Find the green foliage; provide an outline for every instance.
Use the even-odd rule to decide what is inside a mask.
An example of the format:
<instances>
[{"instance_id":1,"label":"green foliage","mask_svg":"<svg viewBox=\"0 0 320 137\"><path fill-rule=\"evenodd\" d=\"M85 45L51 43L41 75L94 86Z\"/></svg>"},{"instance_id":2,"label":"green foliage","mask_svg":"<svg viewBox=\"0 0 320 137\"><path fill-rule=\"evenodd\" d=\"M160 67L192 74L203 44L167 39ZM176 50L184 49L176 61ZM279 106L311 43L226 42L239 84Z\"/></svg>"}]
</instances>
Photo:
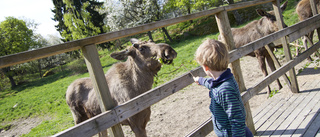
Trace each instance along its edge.
<instances>
[{"instance_id":1,"label":"green foliage","mask_svg":"<svg viewBox=\"0 0 320 137\"><path fill-rule=\"evenodd\" d=\"M2 56L16 53L28 50L30 46L34 44L32 39L33 33L33 31L26 26L26 22L13 17L6 17L6 20L0 23L0 56Z\"/></svg>"},{"instance_id":2,"label":"green foliage","mask_svg":"<svg viewBox=\"0 0 320 137\"><path fill-rule=\"evenodd\" d=\"M28 28L26 22L13 17L6 17L6 20L0 23L0 56L3 56L12 54L28 50L35 45L35 41L33 39L33 30ZM5 67L7 68L2 68L2 70L5 76L7 76L10 80L11 86L13 89L16 85L16 84L13 77L14 75L14 67Z\"/></svg>"},{"instance_id":3,"label":"green foliage","mask_svg":"<svg viewBox=\"0 0 320 137\"><path fill-rule=\"evenodd\" d=\"M69 30L64 30L61 35L64 37L68 39L75 40L97 35L103 32L104 32L103 23L103 17L99 17L101 18L100 20L101 22L96 23L94 22L96 17L94 16L105 16L103 15L97 14L97 12L95 8L95 6L102 6L102 4L100 3L95 2L91 1L69 0L65 0L63 1L66 5L67 12L63 15L64 24L68 29ZM68 32L70 31L71 33Z\"/></svg>"},{"instance_id":4,"label":"green foliage","mask_svg":"<svg viewBox=\"0 0 320 137\"><path fill-rule=\"evenodd\" d=\"M269 93L269 98L273 97L273 96L279 92L279 90L272 90L270 94Z\"/></svg>"}]
</instances>

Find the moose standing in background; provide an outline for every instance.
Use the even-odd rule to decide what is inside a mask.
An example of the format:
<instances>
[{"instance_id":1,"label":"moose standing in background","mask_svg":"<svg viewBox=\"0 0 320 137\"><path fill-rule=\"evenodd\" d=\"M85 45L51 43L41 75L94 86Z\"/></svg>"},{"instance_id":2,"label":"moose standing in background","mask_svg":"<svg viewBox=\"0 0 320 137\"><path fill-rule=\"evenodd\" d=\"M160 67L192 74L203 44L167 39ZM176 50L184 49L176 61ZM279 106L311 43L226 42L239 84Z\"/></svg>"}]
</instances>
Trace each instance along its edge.
<instances>
[{"instance_id":1,"label":"moose standing in background","mask_svg":"<svg viewBox=\"0 0 320 137\"><path fill-rule=\"evenodd\" d=\"M312 9L311 10L310 0L301 0L297 5L296 10L297 15L298 13L298 17L300 21L303 21L313 16ZM306 34L303 38L303 44L305 48L306 51L308 49L307 42L308 40L310 44L313 45L313 37L314 31L309 32L311 33ZM314 0L318 11L319 13L320 7L320 0ZM308 57L309 60L312 60L311 57ZM298 54L298 49L297 52Z\"/></svg>"},{"instance_id":2,"label":"moose standing in background","mask_svg":"<svg viewBox=\"0 0 320 137\"><path fill-rule=\"evenodd\" d=\"M263 18L251 22L245 26L241 28L233 28L231 29L236 48L243 46L248 43L263 37L279 30L274 12L273 11L267 12L263 10L259 9L256 9L257 13ZM258 49L253 52L249 53L248 56L256 57L258 60L261 69L265 77L266 76L269 75L268 74L265 61L266 60L272 72L276 70L274 63L267 50L263 47L262 48ZM287 5L288 1L285 2L285 3L280 6L281 10L284 11ZM279 89L283 88L279 80L277 78L277 82ZM270 86L268 84L268 97L271 92ZM221 40L221 35L219 35L219 40ZM272 52L274 49L274 47L271 47Z\"/></svg>"},{"instance_id":3,"label":"moose standing in background","mask_svg":"<svg viewBox=\"0 0 320 137\"><path fill-rule=\"evenodd\" d=\"M173 60L177 55L176 51L167 44L163 43L157 44L152 42L140 41L137 39L131 39L132 46L122 51L111 54L111 57L120 60L128 59L124 62L117 63L112 66L105 75L109 90L113 99L116 103L118 105L127 101L151 89L154 79L154 77L161 68L162 65L159 61L160 58L164 64L171 64ZM66 100L71 110L75 124L78 124L101 113L98 101L90 78L80 78L82 79L75 80L68 88L66 92ZM147 123L150 119L151 112L150 107L133 116L122 122L125 125L129 125L137 137L146 137L146 127Z\"/></svg>"}]
</instances>

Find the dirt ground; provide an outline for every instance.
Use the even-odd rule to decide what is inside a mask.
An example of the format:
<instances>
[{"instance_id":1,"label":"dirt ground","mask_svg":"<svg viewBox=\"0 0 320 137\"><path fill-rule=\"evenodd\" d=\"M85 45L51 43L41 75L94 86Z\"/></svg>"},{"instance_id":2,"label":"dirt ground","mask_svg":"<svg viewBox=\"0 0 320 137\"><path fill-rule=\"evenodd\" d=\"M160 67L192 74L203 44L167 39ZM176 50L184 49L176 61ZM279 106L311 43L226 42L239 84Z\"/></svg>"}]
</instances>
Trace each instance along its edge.
<instances>
[{"instance_id":1,"label":"dirt ground","mask_svg":"<svg viewBox=\"0 0 320 137\"><path fill-rule=\"evenodd\" d=\"M201 124L211 116L209 109L210 100L208 90L201 86L195 84L191 84L191 85L170 96L155 104L151 108L152 110L151 119L147 126L147 132L148 136L153 137L180 137L186 135ZM264 76L259 68L258 63L256 58L248 57L244 57L240 59L242 72L245 82L246 89L247 88L251 87L261 80L262 80ZM19 136L28 133L33 128L41 123L41 119L35 118L30 118L28 119L16 121L13 123L14 127L7 131L1 131L0 136L5 137ZM254 111L262 104L267 100L267 95L266 93L267 89L263 90L249 101L250 105L251 111ZM134 136L134 134L128 126L123 126L123 130L126 137ZM305 60L294 68L297 70L303 68L308 61ZM272 83L271 88L276 89L279 87L274 83ZM287 86L281 77L280 79L283 86ZM286 94L285 91L281 91L277 94ZM213 132L207 136L215 136Z\"/></svg>"},{"instance_id":2,"label":"dirt ground","mask_svg":"<svg viewBox=\"0 0 320 137\"><path fill-rule=\"evenodd\" d=\"M207 120L211 115L209 108L210 100L209 96L208 89L202 86L195 84L191 84L191 85L172 95L155 104L151 108L152 110L151 119L147 126L147 132L148 136L155 137L181 137L186 135ZM250 57L244 57L240 59L241 68L245 82L246 89L247 88L251 87L264 78L263 74L259 68L258 62L256 58ZM262 104L267 100L267 88L266 88L254 97L249 101L251 111L255 111ZM122 126L126 137L130 137L134 136L134 134L127 125L126 127ZM295 67L295 71L303 68L308 61L306 60L301 63ZM277 85L274 81L271 85L271 89L278 89ZM291 92L287 90L288 91L281 91L275 95L283 95L288 94L285 92ZM282 78L280 78L283 87L287 87L287 86ZM212 137L216 135L212 132L208 136Z\"/></svg>"}]
</instances>

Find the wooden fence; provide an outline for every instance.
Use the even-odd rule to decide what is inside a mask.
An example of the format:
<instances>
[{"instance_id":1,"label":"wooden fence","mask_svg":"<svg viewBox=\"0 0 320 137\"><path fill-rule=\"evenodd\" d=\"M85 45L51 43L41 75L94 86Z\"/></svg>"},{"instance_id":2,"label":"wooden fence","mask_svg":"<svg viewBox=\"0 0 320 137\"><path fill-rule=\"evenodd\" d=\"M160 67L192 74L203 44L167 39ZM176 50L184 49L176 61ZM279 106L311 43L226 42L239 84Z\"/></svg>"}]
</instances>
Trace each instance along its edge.
<instances>
[{"instance_id":1,"label":"wooden fence","mask_svg":"<svg viewBox=\"0 0 320 137\"><path fill-rule=\"evenodd\" d=\"M0 57L0 68L6 67L66 52L81 49L84 55L90 76L94 84L94 88L99 99L101 108L103 112L96 116L77 125L59 133L53 136L63 136L67 137L74 136L92 136L105 129L109 128L113 136L123 136L122 130L119 124L122 121L145 109L180 90L193 83L192 75L187 73L176 78L160 86L150 90L134 98L123 104L116 106L110 102L110 96L99 58L97 50L95 45L101 43L145 32L159 28L198 18L211 15L215 15L219 29L225 43L235 50L230 51L230 61L232 65L232 70L242 92L242 98L246 108L247 116L247 125L253 131L255 131L252 120L250 108L248 100L280 76L284 74L288 71L291 79L290 84L291 89L295 94L299 91L293 67L318 49L320 45L319 42L302 54L292 60L287 41L289 40L290 42L317 28L320 28L320 16L315 16L303 22L299 23L257 40L237 49L234 49L234 44L228 19L226 12L248 7L272 2L277 19L280 26L283 24L278 0L256 0L217 8L188 15L172 19L164 20L140 26L87 38L43 48ZM260 82L256 86L246 89L244 86L241 70L239 66L239 58L278 39L282 39L282 43L284 47L287 61L285 65L281 67ZM210 118L198 128L186 136L203 136L212 131L212 124L210 124ZM206 76L200 67L193 69L192 73L199 76Z\"/></svg>"}]
</instances>

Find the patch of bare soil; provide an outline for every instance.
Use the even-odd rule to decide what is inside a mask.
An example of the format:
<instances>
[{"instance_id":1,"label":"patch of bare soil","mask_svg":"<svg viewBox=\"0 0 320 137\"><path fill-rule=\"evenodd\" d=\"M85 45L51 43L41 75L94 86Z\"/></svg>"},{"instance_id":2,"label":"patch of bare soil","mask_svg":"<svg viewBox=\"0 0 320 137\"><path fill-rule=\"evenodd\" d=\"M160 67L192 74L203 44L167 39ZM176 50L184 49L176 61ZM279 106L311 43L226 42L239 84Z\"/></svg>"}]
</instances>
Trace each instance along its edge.
<instances>
[{"instance_id":1,"label":"patch of bare soil","mask_svg":"<svg viewBox=\"0 0 320 137\"><path fill-rule=\"evenodd\" d=\"M22 135L25 134L29 133L31 130L31 129L35 127L41 123L43 119L42 119L38 117L31 117L33 118L19 119L9 123L3 124L8 126L5 127L8 129L0 129L0 137L17 137Z\"/></svg>"}]
</instances>

